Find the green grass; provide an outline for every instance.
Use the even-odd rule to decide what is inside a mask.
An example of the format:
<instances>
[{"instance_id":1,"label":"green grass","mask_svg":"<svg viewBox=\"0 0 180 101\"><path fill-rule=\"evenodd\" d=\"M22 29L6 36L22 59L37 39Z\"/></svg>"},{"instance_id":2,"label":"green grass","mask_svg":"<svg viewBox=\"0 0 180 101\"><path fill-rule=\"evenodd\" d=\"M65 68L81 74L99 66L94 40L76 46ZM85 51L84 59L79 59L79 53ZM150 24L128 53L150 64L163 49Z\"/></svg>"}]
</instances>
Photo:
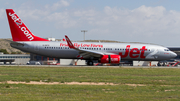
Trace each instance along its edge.
<instances>
[{"instance_id":1,"label":"green grass","mask_svg":"<svg viewBox=\"0 0 180 101\"><path fill-rule=\"evenodd\" d=\"M14 84L0 83L0 101L9 100L19 101L20 100L44 100L48 100L47 101L51 100L55 101L64 100L91 101L98 100L107 101L125 101L129 100L138 101L136 100L143 101L148 101L146 100L152 101L157 100L155 101L169 100L180 101L180 69L176 68L124 68L120 67L118 68L82 67L20 67L16 66L12 67L6 67L0 66L0 82L13 81L23 81L28 82L33 81L56 82L64 83L65 82L101 82L119 84L117 85L68 85L64 84L60 85L40 85L18 84ZM124 84L143 84L146 86L129 86Z\"/></svg>"},{"instance_id":2,"label":"green grass","mask_svg":"<svg viewBox=\"0 0 180 101\"><path fill-rule=\"evenodd\" d=\"M0 97L1 101L10 100L18 100L16 101L23 100L32 100L30 101L39 100L43 100L41 101L48 100L75 100L79 101L86 100L91 100L116 101L131 100L135 101L140 100L144 101L151 100L176 100L178 101L180 98L179 96L180 92L177 87L161 87L155 86L135 87L127 86L125 85L111 86L104 85L100 86L94 86L80 85L82 86L76 85L34 85L16 84L18 85L12 84L1 84L0 87L0 93L1 91ZM169 91L165 92L165 90L172 90L174 91Z\"/></svg>"}]
</instances>

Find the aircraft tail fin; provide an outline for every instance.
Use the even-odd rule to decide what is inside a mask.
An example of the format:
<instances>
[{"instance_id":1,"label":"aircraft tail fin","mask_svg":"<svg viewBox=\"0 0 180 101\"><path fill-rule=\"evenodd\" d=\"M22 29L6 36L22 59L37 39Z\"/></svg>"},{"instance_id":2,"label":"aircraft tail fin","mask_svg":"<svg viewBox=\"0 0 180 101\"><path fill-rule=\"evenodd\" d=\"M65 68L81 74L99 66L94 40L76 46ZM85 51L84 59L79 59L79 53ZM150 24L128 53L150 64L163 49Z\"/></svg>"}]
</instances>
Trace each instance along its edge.
<instances>
[{"instance_id":1,"label":"aircraft tail fin","mask_svg":"<svg viewBox=\"0 0 180 101\"><path fill-rule=\"evenodd\" d=\"M13 41L49 41L49 40L38 37L32 34L31 32L22 21L13 10L14 9L6 9L7 16L9 23L10 28Z\"/></svg>"}]
</instances>

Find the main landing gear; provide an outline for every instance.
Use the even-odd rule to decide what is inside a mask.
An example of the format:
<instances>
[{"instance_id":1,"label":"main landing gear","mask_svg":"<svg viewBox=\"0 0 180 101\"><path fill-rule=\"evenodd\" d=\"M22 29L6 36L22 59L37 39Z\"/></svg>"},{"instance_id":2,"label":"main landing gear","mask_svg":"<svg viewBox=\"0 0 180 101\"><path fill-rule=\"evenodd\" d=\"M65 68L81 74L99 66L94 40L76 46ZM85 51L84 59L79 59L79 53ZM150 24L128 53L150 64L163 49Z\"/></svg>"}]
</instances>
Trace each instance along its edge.
<instances>
[{"instance_id":1,"label":"main landing gear","mask_svg":"<svg viewBox=\"0 0 180 101\"><path fill-rule=\"evenodd\" d=\"M90 61L87 61L87 65L92 66L94 65L94 62L92 60L88 60Z\"/></svg>"}]
</instances>

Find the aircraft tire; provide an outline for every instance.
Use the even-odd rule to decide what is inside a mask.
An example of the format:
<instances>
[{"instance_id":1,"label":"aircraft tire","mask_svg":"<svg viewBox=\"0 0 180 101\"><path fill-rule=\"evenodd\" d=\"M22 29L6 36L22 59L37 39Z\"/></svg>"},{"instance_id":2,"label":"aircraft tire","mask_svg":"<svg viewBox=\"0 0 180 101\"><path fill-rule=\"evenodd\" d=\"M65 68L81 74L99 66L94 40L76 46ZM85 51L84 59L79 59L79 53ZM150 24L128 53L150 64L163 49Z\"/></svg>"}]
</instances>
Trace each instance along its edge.
<instances>
[{"instance_id":1,"label":"aircraft tire","mask_svg":"<svg viewBox=\"0 0 180 101\"><path fill-rule=\"evenodd\" d=\"M93 66L94 62L93 64L93 61L88 61L87 65L92 66Z\"/></svg>"}]
</instances>

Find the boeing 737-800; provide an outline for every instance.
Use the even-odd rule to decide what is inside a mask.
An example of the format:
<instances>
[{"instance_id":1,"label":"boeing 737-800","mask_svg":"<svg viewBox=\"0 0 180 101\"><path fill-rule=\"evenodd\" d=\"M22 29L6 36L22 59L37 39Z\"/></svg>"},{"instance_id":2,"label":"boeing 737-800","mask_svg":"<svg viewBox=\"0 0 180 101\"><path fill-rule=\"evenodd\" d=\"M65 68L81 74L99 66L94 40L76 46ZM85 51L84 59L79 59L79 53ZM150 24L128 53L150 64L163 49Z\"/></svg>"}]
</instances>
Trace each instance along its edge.
<instances>
[{"instance_id":1,"label":"boeing 737-800","mask_svg":"<svg viewBox=\"0 0 180 101\"><path fill-rule=\"evenodd\" d=\"M171 51L167 48L159 45L145 44L125 43L104 43L98 42L100 43L90 42L76 42L72 43L69 38L65 35L66 41L53 42L43 38L38 37L32 34L22 21L13 10L14 9L6 9L7 16L9 23L10 28L13 41L11 44L12 47L19 49L23 51L40 55L44 56L51 57L66 59L81 59L88 60L88 65L92 65L93 64L93 60L98 60L100 64L101 63L106 63L119 64L121 60L136 60L151 61L155 61L166 60L171 59L177 56L177 54Z\"/></svg>"}]
</instances>

